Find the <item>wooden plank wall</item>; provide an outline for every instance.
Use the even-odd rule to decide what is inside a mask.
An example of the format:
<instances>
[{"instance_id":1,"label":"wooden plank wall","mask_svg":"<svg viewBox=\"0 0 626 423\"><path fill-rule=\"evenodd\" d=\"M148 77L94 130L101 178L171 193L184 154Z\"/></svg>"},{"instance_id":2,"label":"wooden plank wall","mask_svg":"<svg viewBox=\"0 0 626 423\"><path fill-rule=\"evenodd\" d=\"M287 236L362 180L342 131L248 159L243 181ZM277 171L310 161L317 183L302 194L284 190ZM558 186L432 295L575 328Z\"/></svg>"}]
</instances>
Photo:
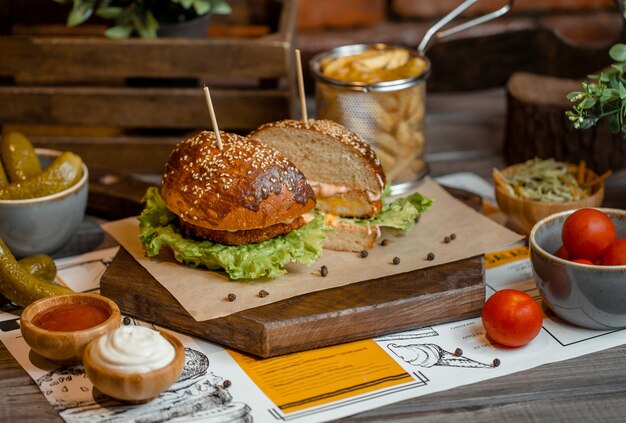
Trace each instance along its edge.
<instances>
[{"instance_id":1,"label":"wooden plank wall","mask_svg":"<svg viewBox=\"0 0 626 423\"><path fill-rule=\"evenodd\" d=\"M29 131L35 146L66 147L82 155L91 169L107 169L120 173L161 172L164 160L174 144L188 133L211 128L201 87L206 84L211 87L211 92L221 129L246 132L266 122L289 117L293 108L294 78L292 46L297 0L285 0L281 9L276 31L264 36L244 39L230 38L187 39L173 38L112 40L97 36L19 35L0 35L0 113L0 125L5 130L19 129ZM8 23L14 14L17 0L0 0L0 23ZM4 24L0 33L8 34Z\"/></svg>"}]
</instances>

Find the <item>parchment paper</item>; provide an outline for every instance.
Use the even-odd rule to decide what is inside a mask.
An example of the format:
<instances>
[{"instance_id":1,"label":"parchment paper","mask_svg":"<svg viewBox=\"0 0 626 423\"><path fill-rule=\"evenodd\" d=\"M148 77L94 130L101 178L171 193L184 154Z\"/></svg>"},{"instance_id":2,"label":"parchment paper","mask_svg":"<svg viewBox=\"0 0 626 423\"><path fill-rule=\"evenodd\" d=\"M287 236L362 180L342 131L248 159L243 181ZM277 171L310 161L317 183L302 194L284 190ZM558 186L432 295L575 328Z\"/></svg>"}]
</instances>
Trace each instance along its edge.
<instances>
[{"instance_id":1,"label":"parchment paper","mask_svg":"<svg viewBox=\"0 0 626 423\"><path fill-rule=\"evenodd\" d=\"M103 228L115 238L148 272L164 286L197 321L208 320L311 292L345 285L356 282L433 266L468 258L501 248L519 240L524 237L495 223L451 196L440 186L428 178L416 191L435 200L431 209L422 215L418 224L404 236L398 236L384 231L379 241L386 238L391 242L386 246L378 245L369 251L367 258L362 258L356 253L325 250L319 261L311 267L295 264L287 265L289 273L276 279L250 282L230 281L224 273L191 268L178 263L157 258L146 258L138 238L138 222L136 218L130 218L105 224ZM319 268L325 264L328 269L328 277L321 277ZM452 233L456 233L456 239L447 244L442 241ZM270 294L263 299L257 294L263 289ZM430 251L436 256L432 261L425 259ZM227 300L229 292L236 295L236 301ZM393 264L393 257L401 258L398 265Z\"/></svg>"}]
</instances>

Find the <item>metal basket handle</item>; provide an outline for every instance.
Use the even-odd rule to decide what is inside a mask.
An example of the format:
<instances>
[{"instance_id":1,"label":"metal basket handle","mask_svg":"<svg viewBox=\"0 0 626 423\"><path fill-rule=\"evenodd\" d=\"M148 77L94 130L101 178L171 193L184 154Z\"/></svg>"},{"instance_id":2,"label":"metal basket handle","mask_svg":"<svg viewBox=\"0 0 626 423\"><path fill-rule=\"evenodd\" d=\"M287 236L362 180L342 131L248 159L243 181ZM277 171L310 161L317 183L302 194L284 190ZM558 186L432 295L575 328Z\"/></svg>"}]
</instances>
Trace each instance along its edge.
<instances>
[{"instance_id":1,"label":"metal basket handle","mask_svg":"<svg viewBox=\"0 0 626 423\"><path fill-rule=\"evenodd\" d=\"M496 10L485 15L473 19L446 30L440 30L446 25L452 21L464 11L477 2L479 0L466 0L458 6L431 27L426 33L418 47L419 54L423 56L430 46L433 36L438 40L447 37L497 18L504 15L510 11L515 0L509 0L507 4Z\"/></svg>"}]
</instances>

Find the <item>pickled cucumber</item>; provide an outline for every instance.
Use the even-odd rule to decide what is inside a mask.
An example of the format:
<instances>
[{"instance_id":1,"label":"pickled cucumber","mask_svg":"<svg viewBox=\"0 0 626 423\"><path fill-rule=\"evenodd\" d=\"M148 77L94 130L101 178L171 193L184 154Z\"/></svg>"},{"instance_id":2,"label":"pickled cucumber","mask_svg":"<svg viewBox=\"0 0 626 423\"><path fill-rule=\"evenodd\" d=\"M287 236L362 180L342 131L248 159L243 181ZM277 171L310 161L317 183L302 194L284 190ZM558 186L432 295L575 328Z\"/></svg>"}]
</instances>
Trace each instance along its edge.
<instances>
[{"instance_id":1,"label":"pickled cucumber","mask_svg":"<svg viewBox=\"0 0 626 423\"><path fill-rule=\"evenodd\" d=\"M18 261L18 262L30 275L38 277L50 282L52 282L55 278L57 273L57 269L53 260L50 256L43 254L39 254L26 257Z\"/></svg>"},{"instance_id":2,"label":"pickled cucumber","mask_svg":"<svg viewBox=\"0 0 626 423\"><path fill-rule=\"evenodd\" d=\"M5 187L0 189L0 199L8 200L25 199L41 197L53 194L59 192L68 188L75 184L82 176L82 161L80 157L70 152L65 152L60 156L45 170L39 174L24 181L12 183Z\"/></svg>"},{"instance_id":3,"label":"pickled cucumber","mask_svg":"<svg viewBox=\"0 0 626 423\"><path fill-rule=\"evenodd\" d=\"M42 173L42 169L32 144L23 134L16 132L12 132L5 135L2 140L1 152L2 156L2 161L4 165L6 173L10 182L20 182Z\"/></svg>"},{"instance_id":4,"label":"pickled cucumber","mask_svg":"<svg viewBox=\"0 0 626 423\"><path fill-rule=\"evenodd\" d=\"M73 291L68 288L50 283L42 278L29 274L27 270L17 261L9 250L4 242L0 239L0 293L13 302L23 307L41 298L53 295L72 293Z\"/></svg>"},{"instance_id":5,"label":"pickled cucumber","mask_svg":"<svg viewBox=\"0 0 626 423\"><path fill-rule=\"evenodd\" d=\"M3 164L0 161L0 188L2 188L8 185L9 183L9 181L4 168Z\"/></svg>"}]
</instances>

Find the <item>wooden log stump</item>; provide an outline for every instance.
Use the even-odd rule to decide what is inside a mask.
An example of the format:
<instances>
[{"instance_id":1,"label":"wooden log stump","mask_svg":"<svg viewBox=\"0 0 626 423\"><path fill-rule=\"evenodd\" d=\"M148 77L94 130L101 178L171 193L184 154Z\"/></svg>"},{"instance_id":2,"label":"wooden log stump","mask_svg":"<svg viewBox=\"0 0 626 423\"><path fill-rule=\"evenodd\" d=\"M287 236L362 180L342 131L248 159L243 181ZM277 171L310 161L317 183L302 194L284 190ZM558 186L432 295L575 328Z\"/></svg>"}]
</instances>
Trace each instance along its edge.
<instances>
[{"instance_id":1,"label":"wooden log stump","mask_svg":"<svg viewBox=\"0 0 626 423\"><path fill-rule=\"evenodd\" d=\"M521 162L535 157L546 158L552 157L558 160L576 163L584 159L588 166L600 174L609 169L615 170L626 167L626 141L621 134L611 134L605 122L600 122L596 127L585 130L579 130L574 128L565 111L571 109L572 105L566 96L569 92L581 90L581 81L571 80L525 73L514 73L507 83L507 113L504 146L504 157L509 164Z\"/></svg>"}]
</instances>

